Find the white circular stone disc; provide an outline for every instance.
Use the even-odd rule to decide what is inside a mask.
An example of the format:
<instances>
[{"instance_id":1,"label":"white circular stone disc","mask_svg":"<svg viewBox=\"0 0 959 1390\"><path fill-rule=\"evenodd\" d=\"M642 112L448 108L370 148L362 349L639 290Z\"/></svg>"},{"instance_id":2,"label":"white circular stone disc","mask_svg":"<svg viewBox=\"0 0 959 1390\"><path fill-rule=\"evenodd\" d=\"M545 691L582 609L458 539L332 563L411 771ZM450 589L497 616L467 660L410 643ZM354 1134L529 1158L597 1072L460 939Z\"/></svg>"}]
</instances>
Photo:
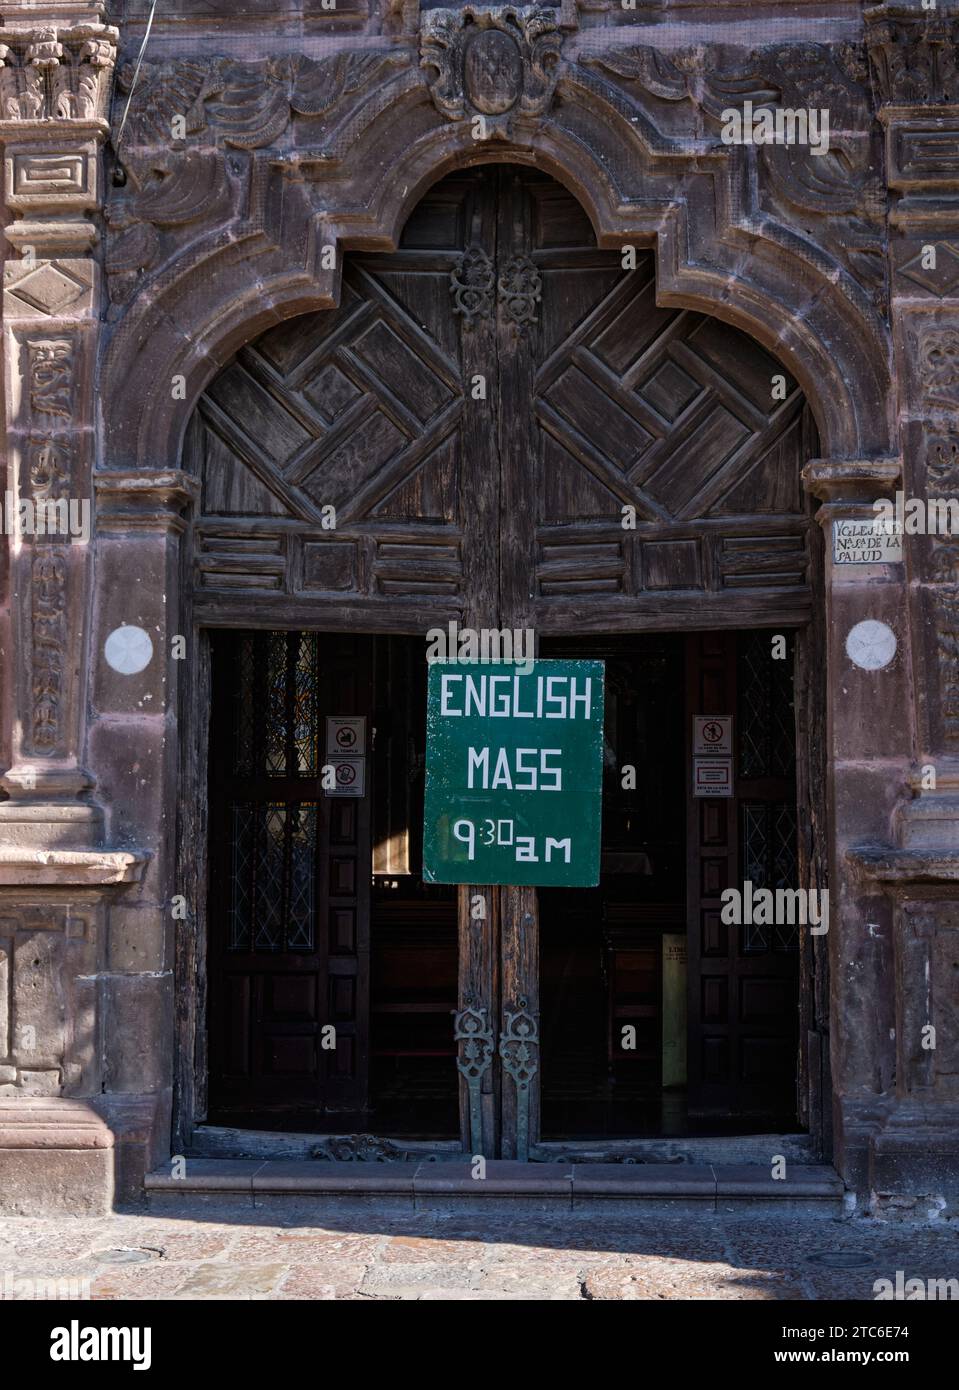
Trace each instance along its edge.
<instances>
[{"instance_id":1,"label":"white circular stone disc","mask_svg":"<svg viewBox=\"0 0 959 1390\"><path fill-rule=\"evenodd\" d=\"M897 651L897 637L888 624L872 619L859 622L849 631L846 641L846 652L852 662L861 669L873 671L883 669L891 663Z\"/></svg>"},{"instance_id":2,"label":"white circular stone disc","mask_svg":"<svg viewBox=\"0 0 959 1390\"><path fill-rule=\"evenodd\" d=\"M122 674L135 674L144 670L153 658L153 643L148 633L140 626L124 625L113 630L107 638L104 647L104 654L107 662L112 669Z\"/></svg>"}]
</instances>

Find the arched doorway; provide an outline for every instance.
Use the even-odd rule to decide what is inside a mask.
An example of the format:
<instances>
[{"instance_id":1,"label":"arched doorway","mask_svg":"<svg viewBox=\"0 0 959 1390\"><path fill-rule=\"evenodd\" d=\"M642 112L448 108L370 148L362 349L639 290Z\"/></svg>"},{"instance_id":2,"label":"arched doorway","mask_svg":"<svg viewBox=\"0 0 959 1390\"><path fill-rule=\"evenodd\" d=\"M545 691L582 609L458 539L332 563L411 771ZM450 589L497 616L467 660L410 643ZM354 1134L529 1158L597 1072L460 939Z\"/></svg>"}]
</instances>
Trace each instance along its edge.
<instances>
[{"instance_id":1,"label":"arched doorway","mask_svg":"<svg viewBox=\"0 0 959 1390\"><path fill-rule=\"evenodd\" d=\"M505 890L478 935L459 903L425 891L416 871L416 780L419 770L417 678L426 630L447 624L528 628L557 651L588 635L595 653L607 637L624 696L651 753L665 749L644 696L653 667L669 673L662 717L681 716L649 785L683 782L664 855L672 896L617 893L648 850L610 844L606 894L584 916L599 914L600 1050L611 1077L624 1059L615 1034L631 1007L664 1031L665 937L686 937L690 1050L685 1089L704 1113L768 1121L773 1087L781 1123L791 1109L799 1030L797 942L717 931L717 894L759 858L777 874L771 839L786 823L769 808L797 804L790 756L773 757L769 740L796 737L780 706L792 697L755 632L804 633L813 611L815 532L800 493L800 467L817 452L813 423L795 381L746 335L704 315L657 306L652 253L600 251L585 213L563 186L531 169L504 165L459 172L433 187L408 219L397 253L348 256L339 308L281 323L241 351L204 392L187 433L183 465L201 479L193 608L199 625L247 635L214 637L209 954L211 1111L312 1112L320 1129L357 1128L337 1117L392 1114L413 1112L432 1082L412 1082L413 1058L439 1058L444 1120L426 1119L413 1132L447 1134L455 1074L452 1008L482 1010L494 1041L508 1009L540 1012L540 982L563 977L553 944L578 927L539 916L535 894ZM749 677L767 760L728 803L691 796L688 733L692 713L739 714ZM303 791L326 755L326 718L366 719L371 795L351 801ZM518 1098L493 1064L482 1076L485 1145L515 1154ZM240 758L244 709L265 710L273 699L274 734L260 737L253 766ZM539 1085L568 1065L544 1054L528 1104L528 1134L539 1133ZM408 1058L390 1111L375 1055ZM281 911L257 943L261 894ZM550 1001L552 1032L562 1039L570 1024ZM574 1138L589 1126L559 1121L551 1133ZM611 797L626 756L612 747ZM337 1046L324 1056L323 1028L334 1023ZM252 925L237 936L239 898Z\"/></svg>"}]
</instances>

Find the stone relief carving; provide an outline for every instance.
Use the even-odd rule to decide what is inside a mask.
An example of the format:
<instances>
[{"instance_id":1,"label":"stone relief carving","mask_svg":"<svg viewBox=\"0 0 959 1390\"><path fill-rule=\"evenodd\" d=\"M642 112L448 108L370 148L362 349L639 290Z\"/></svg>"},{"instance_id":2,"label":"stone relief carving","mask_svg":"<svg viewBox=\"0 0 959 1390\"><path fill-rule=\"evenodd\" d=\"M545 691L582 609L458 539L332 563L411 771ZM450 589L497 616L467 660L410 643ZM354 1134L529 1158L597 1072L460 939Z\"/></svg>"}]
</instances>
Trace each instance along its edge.
<instances>
[{"instance_id":1,"label":"stone relief carving","mask_svg":"<svg viewBox=\"0 0 959 1390\"><path fill-rule=\"evenodd\" d=\"M931 538L930 573L943 739L948 747L959 747L959 538L945 536ZM948 433L936 431L927 438L925 488L927 496L949 497L959 495L959 442ZM924 340L920 351L924 364L931 359L931 369L939 372L947 391L954 390L959 379L959 334L953 333L952 351L940 357L943 348L937 338L945 335L930 334L928 343Z\"/></svg>"},{"instance_id":2,"label":"stone relief carving","mask_svg":"<svg viewBox=\"0 0 959 1390\"><path fill-rule=\"evenodd\" d=\"M810 109L829 112L829 143L827 152L814 155L806 145L766 144L758 149L763 176L763 205L774 209L784 220L808 232L814 224L817 242L840 262L870 293L880 308L886 303L885 237L885 193L872 132L873 120L867 86L868 74L863 52L849 45L790 44L756 51L742 68L706 76L703 88L703 109L709 119L718 120L723 109L751 100L754 108Z\"/></svg>"},{"instance_id":3,"label":"stone relief carving","mask_svg":"<svg viewBox=\"0 0 959 1390\"><path fill-rule=\"evenodd\" d=\"M202 225L224 221L227 195L223 157L194 147L211 143L243 153L276 148L293 121L318 121L316 137L305 131L295 153L278 154L277 163L311 163L311 180L336 163L331 153L334 132L346 132L362 110L367 121L400 93L422 82L438 111L451 122L483 117L486 138L508 139L517 116L542 116L551 106L559 79L562 38L557 10L537 7L466 7L424 11L420 31L420 75L412 67L408 48L347 49L318 60L297 56L246 62L230 58L165 60L142 67L119 156L134 185L129 202L114 194L107 214L110 231L107 260L114 303L127 299L141 272L163 262ZM880 308L885 304L884 190L878 171L865 52L851 46L794 43L759 49L718 71L706 70L702 54L692 50L669 55L640 44L581 58L568 80L592 70L594 93L608 84L654 98L660 120L667 103L680 124L661 138L679 154L688 141L717 136L721 111L750 99L755 106L825 107L831 114L830 151L817 157L807 147L771 145L758 148L761 206L775 218L810 238L863 286ZM121 98L130 90L132 66L117 73ZM142 164L144 147L163 150L151 161ZM233 215L239 212L240 190L233 188ZM208 158L183 159L188 148ZM406 86L390 86L401 75Z\"/></svg>"},{"instance_id":4,"label":"stone relief carving","mask_svg":"<svg viewBox=\"0 0 959 1390\"><path fill-rule=\"evenodd\" d=\"M955 242L946 241L937 236L935 240L936 266L928 266L925 254L929 239L925 238L917 244L913 242L909 243L905 254L907 258L901 260L896 269L899 278L919 287L939 298L952 297L959 289L959 245Z\"/></svg>"},{"instance_id":5,"label":"stone relief carving","mask_svg":"<svg viewBox=\"0 0 959 1390\"><path fill-rule=\"evenodd\" d=\"M252 172L243 157L276 145L294 118L322 123L314 151L329 159L329 144L358 111L375 103L375 89L412 68L408 51L367 49L337 53L319 60L297 56L249 62L220 57L208 61L176 60L143 65L134 93L119 158L123 172L122 189L114 193L106 210L108 287L112 303L123 304L134 291L142 272L168 260L180 245L206 226L221 225L242 212ZM134 65L123 65L117 76L117 90L124 101L131 89ZM236 153L226 156L211 144Z\"/></svg>"},{"instance_id":6,"label":"stone relief carving","mask_svg":"<svg viewBox=\"0 0 959 1390\"><path fill-rule=\"evenodd\" d=\"M792 43L760 48L718 68L705 66L701 52L683 49L669 55L640 44L582 58L578 67L597 70L607 82L622 86L634 101L642 95L654 97L662 127L657 134L669 145L708 134L718 137L724 112L751 102L754 111L784 109L827 110L831 130L827 152L814 155L807 145L765 144L757 147L761 207L808 236L814 227L817 243L861 284L880 308L885 306L885 189L879 176L864 52L852 46Z\"/></svg>"},{"instance_id":7,"label":"stone relief carving","mask_svg":"<svg viewBox=\"0 0 959 1390\"><path fill-rule=\"evenodd\" d=\"M959 495L959 441L948 435L935 435L930 438L927 456L927 493L936 495L949 494Z\"/></svg>"},{"instance_id":8,"label":"stone relief carving","mask_svg":"<svg viewBox=\"0 0 959 1390\"><path fill-rule=\"evenodd\" d=\"M0 46L0 120L19 122L46 120L101 120L106 118L111 75L115 60L118 30L97 24L65 29L49 26L27 30L2 30Z\"/></svg>"},{"instance_id":9,"label":"stone relief carving","mask_svg":"<svg viewBox=\"0 0 959 1390\"><path fill-rule=\"evenodd\" d=\"M32 591L32 741L36 752L49 753L61 742L61 704L66 645L67 580L67 550L48 535L34 538L34 554L31 565ZM69 499L72 472L70 446L63 440L33 437L28 442L29 476L33 503Z\"/></svg>"},{"instance_id":10,"label":"stone relief carving","mask_svg":"<svg viewBox=\"0 0 959 1390\"><path fill-rule=\"evenodd\" d=\"M936 8L925 9L903 5L884 5L865 10L866 40L879 101L902 105L925 104L950 104L959 102L959 13L942 13Z\"/></svg>"},{"instance_id":11,"label":"stone relief carving","mask_svg":"<svg viewBox=\"0 0 959 1390\"><path fill-rule=\"evenodd\" d=\"M49 754L60 744L62 732L62 692L67 646L67 601L68 567L67 550L54 536L38 534L32 541L31 578L31 650L32 744L37 753ZM72 419L74 409L76 344L69 338L28 340L28 399L32 415ZM27 472L33 504L70 498L73 456L67 440L33 434L27 440Z\"/></svg>"},{"instance_id":12,"label":"stone relief carving","mask_svg":"<svg viewBox=\"0 0 959 1390\"><path fill-rule=\"evenodd\" d=\"M61 703L66 637L67 557L64 547L38 545L31 565L33 645L32 649L33 745L37 752L49 753L59 744L61 731Z\"/></svg>"},{"instance_id":13,"label":"stone relief carving","mask_svg":"<svg viewBox=\"0 0 959 1390\"><path fill-rule=\"evenodd\" d=\"M56 415L69 419L73 412L75 343L70 339L42 339L28 341L30 405L35 413Z\"/></svg>"},{"instance_id":14,"label":"stone relief carving","mask_svg":"<svg viewBox=\"0 0 959 1390\"><path fill-rule=\"evenodd\" d=\"M937 650L937 661L943 736L944 741L948 747L959 747L959 540L949 537L933 540L930 562L931 577L933 581L932 593Z\"/></svg>"},{"instance_id":15,"label":"stone relief carving","mask_svg":"<svg viewBox=\"0 0 959 1390\"><path fill-rule=\"evenodd\" d=\"M229 220L233 200L227 163L214 151L189 148L147 156L130 155L125 165L127 180L123 191L106 209L107 236L106 263L111 301L122 302L135 290L140 272L153 266L160 257L163 232L173 232L174 236L191 225Z\"/></svg>"},{"instance_id":16,"label":"stone relief carving","mask_svg":"<svg viewBox=\"0 0 959 1390\"><path fill-rule=\"evenodd\" d=\"M319 60L298 56L247 62L219 56L208 61L180 60L143 64L131 105L123 146L169 146L181 128L186 141L203 133L215 142L241 151L268 148L283 134L294 115L311 118L343 115L342 107L368 98L373 87L410 67L410 54L396 49L361 49L340 52ZM131 90L134 68L131 63L118 70L117 87L124 100Z\"/></svg>"},{"instance_id":17,"label":"stone relief carving","mask_svg":"<svg viewBox=\"0 0 959 1390\"><path fill-rule=\"evenodd\" d=\"M488 138L510 138L514 117L543 115L554 97L562 42L556 10L536 6L487 8L467 5L458 10L438 9L424 12L421 30L421 67L435 75L428 78L430 93L438 110L451 122L481 116Z\"/></svg>"},{"instance_id":18,"label":"stone relief carving","mask_svg":"<svg viewBox=\"0 0 959 1390\"><path fill-rule=\"evenodd\" d=\"M921 331L919 346L919 369L921 376L923 401L934 414L959 411L959 329L928 326Z\"/></svg>"},{"instance_id":19,"label":"stone relief carving","mask_svg":"<svg viewBox=\"0 0 959 1390\"><path fill-rule=\"evenodd\" d=\"M691 96L688 75L664 53L645 45L630 45L601 54L588 56L580 60L584 66L591 66L636 83L642 90L668 101L679 101Z\"/></svg>"}]
</instances>

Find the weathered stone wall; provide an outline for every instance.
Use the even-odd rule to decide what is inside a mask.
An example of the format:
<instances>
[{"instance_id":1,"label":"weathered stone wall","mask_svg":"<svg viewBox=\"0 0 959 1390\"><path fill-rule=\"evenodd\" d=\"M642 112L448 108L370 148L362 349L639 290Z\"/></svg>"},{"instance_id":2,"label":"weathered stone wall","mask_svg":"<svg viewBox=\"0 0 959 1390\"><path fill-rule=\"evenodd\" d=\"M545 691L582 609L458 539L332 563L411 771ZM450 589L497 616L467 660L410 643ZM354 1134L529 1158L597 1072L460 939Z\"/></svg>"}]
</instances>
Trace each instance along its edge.
<instances>
[{"instance_id":1,"label":"weathered stone wall","mask_svg":"<svg viewBox=\"0 0 959 1390\"><path fill-rule=\"evenodd\" d=\"M7 206L3 332L8 484L18 497L95 496L96 532L88 544L36 537L10 549L6 606L0 870L0 1197L12 1206L101 1203L138 1187L143 1168L168 1154L176 1053L182 1104L198 1061L174 1018L196 1027L194 939L202 912L198 877L177 845L181 764L194 756L181 727L192 663L172 660L171 639L195 640L190 605L192 479L181 470L180 445L196 397L239 346L276 321L337 302L344 250L391 247L421 191L451 169L486 159L536 163L568 185L586 206L602 246L653 245L660 301L716 314L755 335L795 373L815 413L824 455L804 472L827 530L837 517L867 516L880 493L959 492L954 419L959 402L958 17L953 8L804 3L580 3L537 12L472 9L472 21L510 35L516 62L482 83L463 66L463 12L372 0L292 5L185 0L155 19L139 77L133 77L150 5L134 0L107 25L97 2L0 5L0 121ZM832 1035L837 1168L858 1192L956 1196L959 1153L954 885L959 874L959 540L907 539L905 565L827 573ZM831 152L724 144L722 112L750 101L758 108L828 110ZM851 660L846 637L864 619L888 625L896 645L887 663L869 670ZM151 648L138 668L136 633L107 661L105 643L121 627L147 634ZM76 1106L94 1100L104 1125ZM916 1039L932 1023L936 1049Z\"/></svg>"}]
</instances>

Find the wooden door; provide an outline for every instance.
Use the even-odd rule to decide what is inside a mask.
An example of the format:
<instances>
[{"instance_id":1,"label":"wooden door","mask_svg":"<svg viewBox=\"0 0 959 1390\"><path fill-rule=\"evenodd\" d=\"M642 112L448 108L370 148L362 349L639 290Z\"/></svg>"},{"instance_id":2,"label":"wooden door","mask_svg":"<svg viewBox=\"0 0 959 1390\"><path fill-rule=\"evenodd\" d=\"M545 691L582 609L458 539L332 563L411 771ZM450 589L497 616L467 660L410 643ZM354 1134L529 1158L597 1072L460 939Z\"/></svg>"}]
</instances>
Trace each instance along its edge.
<instances>
[{"instance_id":1,"label":"wooden door","mask_svg":"<svg viewBox=\"0 0 959 1390\"><path fill-rule=\"evenodd\" d=\"M797 888L796 738L791 642L781 660L773 657L773 633L757 632L694 634L687 639L687 748L691 750L691 726L695 715L733 715L733 797L693 797L692 753L687 752L688 820L687 900L688 940L688 1102L690 1113L725 1119L764 1121L763 1127L790 1127L795 1120L799 1025L799 925L724 922L722 894L726 889Z\"/></svg>"},{"instance_id":2,"label":"wooden door","mask_svg":"<svg viewBox=\"0 0 959 1390\"><path fill-rule=\"evenodd\" d=\"M407 222L397 251L347 255L340 306L277 325L243 349L207 388L187 432L183 462L202 482L196 537L194 611L201 624L420 634L453 620L470 627L532 627L538 635L801 624L812 609L807 574L809 521L800 498L800 466L817 451L811 421L796 381L759 345L719 320L657 303L653 254L599 248L588 217L570 192L534 169L502 164L457 172L428 191ZM538 1014L538 920L534 889L460 890L460 1009L479 1009L495 1038ZM306 986L283 983L284 1000L269 981L284 973L254 950L244 968L227 971L234 996L216 1056L221 1077L262 1076L261 1094L275 1095L268 1054L251 1057L244 1009L272 1019L289 1064L279 1088L298 1094L318 1085L325 1101L336 1088L307 1043L321 1016ZM482 1151L515 1155L522 1107L529 1136L538 1130L538 1084L533 1045L533 1078L524 1091L494 1064L482 1079ZM362 987L356 985L356 1056L337 1092L349 1104L363 1100ZM362 981L363 892L359 879L348 909L356 911L356 981ZM359 813L345 843L358 862L369 851ZM317 954L291 974L313 976L320 1000L324 965ZM468 906L478 891L486 898L486 929L478 932ZM277 801L303 794L300 781L277 792ZM276 786L247 787L265 805ZM225 893L231 872L224 860L217 870ZM228 759L218 764L225 787L233 776Z\"/></svg>"},{"instance_id":3,"label":"wooden door","mask_svg":"<svg viewBox=\"0 0 959 1390\"><path fill-rule=\"evenodd\" d=\"M210 792L210 1115L215 1122L281 1111L289 1123L299 1111L307 1123L323 1111L362 1110L367 1094L370 853L369 797L326 796L321 786L326 715L369 715L371 706L370 647L368 639L299 632L215 633L213 644L214 717L211 727Z\"/></svg>"}]
</instances>

